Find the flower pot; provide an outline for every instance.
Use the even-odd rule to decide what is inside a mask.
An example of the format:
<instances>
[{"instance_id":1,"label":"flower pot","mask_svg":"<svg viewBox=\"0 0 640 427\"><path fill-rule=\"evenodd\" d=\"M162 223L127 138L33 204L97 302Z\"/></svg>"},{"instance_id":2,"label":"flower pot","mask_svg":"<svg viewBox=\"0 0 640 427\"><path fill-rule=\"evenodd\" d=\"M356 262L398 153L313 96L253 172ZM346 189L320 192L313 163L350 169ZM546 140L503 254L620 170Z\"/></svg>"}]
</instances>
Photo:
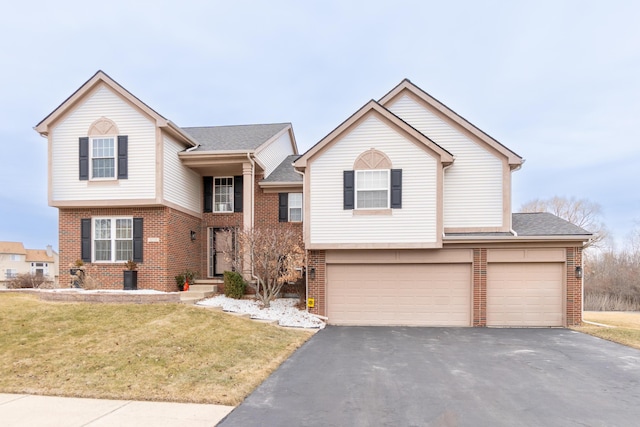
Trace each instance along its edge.
<instances>
[{"instance_id":1,"label":"flower pot","mask_svg":"<svg viewBox=\"0 0 640 427\"><path fill-rule=\"evenodd\" d=\"M124 290L137 290L137 273L139 273L135 270L125 270L123 271L124 275Z\"/></svg>"}]
</instances>

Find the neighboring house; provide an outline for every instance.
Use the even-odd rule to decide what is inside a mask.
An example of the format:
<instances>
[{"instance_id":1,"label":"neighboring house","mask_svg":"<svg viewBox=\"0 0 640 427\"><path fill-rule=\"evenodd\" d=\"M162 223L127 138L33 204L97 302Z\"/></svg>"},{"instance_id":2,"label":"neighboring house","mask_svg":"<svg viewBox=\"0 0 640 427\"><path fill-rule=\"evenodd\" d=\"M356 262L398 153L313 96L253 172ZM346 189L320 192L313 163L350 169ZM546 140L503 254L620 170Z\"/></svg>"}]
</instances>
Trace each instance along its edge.
<instances>
[{"instance_id":1,"label":"neighboring house","mask_svg":"<svg viewBox=\"0 0 640 427\"><path fill-rule=\"evenodd\" d=\"M293 169L291 163L297 149L292 127L289 123L255 125L181 128L154 111L100 70L35 127L36 131L48 138L48 203L59 210L60 258L63 267L60 279L61 287L71 282L68 268L81 259L88 270L104 289L123 289L123 263L130 259L138 263L138 288L177 291L175 276L188 269L199 272L201 278L217 278L229 267L225 253L233 244L233 229L251 227L255 224L271 224L301 229L302 215L293 210L291 216L281 217L282 204L286 198L290 206L301 205L302 179L298 174L281 174L283 168ZM273 180L272 173L285 178Z\"/></svg>"},{"instance_id":2,"label":"neighboring house","mask_svg":"<svg viewBox=\"0 0 640 427\"><path fill-rule=\"evenodd\" d=\"M369 102L298 159L293 165L304 175L305 200L304 213L304 241L308 252L308 296L315 299L313 312L327 316L330 323L352 325L524 326L558 326L579 324L582 311L582 248L591 235L586 231L550 214L511 214L511 173L522 166L523 159L410 82L405 80L380 100Z\"/></svg>"},{"instance_id":3,"label":"neighboring house","mask_svg":"<svg viewBox=\"0 0 640 427\"><path fill-rule=\"evenodd\" d=\"M45 250L35 249L25 249L21 242L0 242L0 285L4 286L19 274L31 274L41 276L46 280L57 284L58 280L58 255L49 244Z\"/></svg>"},{"instance_id":4,"label":"neighboring house","mask_svg":"<svg viewBox=\"0 0 640 427\"><path fill-rule=\"evenodd\" d=\"M49 205L59 208L60 260L64 267L82 259L103 288L122 289L122 265L128 258L138 262L138 288L176 291L174 276L187 269L198 271L202 278L217 278L230 267L225 252L233 249L234 230L266 225L293 228L303 234L308 253L306 271L308 295L315 302L309 311L329 317L329 323L357 325L529 326L558 326L579 324L582 311L582 250L591 234L551 214L511 214L511 173L522 166L523 159L405 79L379 101L369 102L303 155L299 157L291 124L277 124L180 128L150 108L100 70L35 128L49 140ZM70 282L67 267L61 271L61 285Z\"/></svg>"}]
</instances>

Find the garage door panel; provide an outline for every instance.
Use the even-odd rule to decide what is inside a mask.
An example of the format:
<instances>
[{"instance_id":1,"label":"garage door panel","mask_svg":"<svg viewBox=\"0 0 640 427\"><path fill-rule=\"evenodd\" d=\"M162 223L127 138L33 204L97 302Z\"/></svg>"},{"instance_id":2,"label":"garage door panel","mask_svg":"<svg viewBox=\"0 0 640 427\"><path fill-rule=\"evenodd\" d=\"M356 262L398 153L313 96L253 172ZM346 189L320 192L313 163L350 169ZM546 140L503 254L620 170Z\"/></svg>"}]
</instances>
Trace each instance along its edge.
<instances>
[{"instance_id":1,"label":"garage door panel","mask_svg":"<svg viewBox=\"0 0 640 427\"><path fill-rule=\"evenodd\" d=\"M487 274L487 326L563 326L563 263L505 263L503 264L489 264Z\"/></svg>"},{"instance_id":2,"label":"garage door panel","mask_svg":"<svg viewBox=\"0 0 640 427\"><path fill-rule=\"evenodd\" d=\"M469 264L386 264L382 265L364 264L329 264L327 270L327 302L329 322L335 324L368 325L411 325L470 326L471 278L471 268Z\"/></svg>"}]
</instances>

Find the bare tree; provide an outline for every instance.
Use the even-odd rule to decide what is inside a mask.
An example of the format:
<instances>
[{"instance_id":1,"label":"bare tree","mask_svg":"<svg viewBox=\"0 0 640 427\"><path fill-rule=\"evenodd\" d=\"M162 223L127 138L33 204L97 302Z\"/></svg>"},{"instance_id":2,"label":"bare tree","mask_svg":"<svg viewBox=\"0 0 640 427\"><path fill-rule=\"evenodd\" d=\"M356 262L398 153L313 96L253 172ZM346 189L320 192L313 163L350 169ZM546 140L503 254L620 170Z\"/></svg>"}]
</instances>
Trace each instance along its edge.
<instances>
[{"instance_id":1,"label":"bare tree","mask_svg":"<svg viewBox=\"0 0 640 427\"><path fill-rule=\"evenodd\" d=\"M236 247L231 261L236 271L242 271L252 279L248 283L256 292L256 297L267 308L280 292L286 283L295 281L300 277L301 269L305 264L305 253L299 233L286 227L270 227L266 226L237 231Z\"/></svg>"},{"instance_id":2,"label":"bare tree","mask_svg":"<svg viewBox=\"0 0 640 427\"><path fill-rule=\"evenodd\" d=\"M586 246L601 247L608 235L606 227L601 218L601 207L598 203L583 199L570 198L554 196L548 199L535 199L523 204L520 208L520 212L530 213L535 212L549 212L574 224L588 231L593 234L592 240Z\"/></svg>"}]
</instances>

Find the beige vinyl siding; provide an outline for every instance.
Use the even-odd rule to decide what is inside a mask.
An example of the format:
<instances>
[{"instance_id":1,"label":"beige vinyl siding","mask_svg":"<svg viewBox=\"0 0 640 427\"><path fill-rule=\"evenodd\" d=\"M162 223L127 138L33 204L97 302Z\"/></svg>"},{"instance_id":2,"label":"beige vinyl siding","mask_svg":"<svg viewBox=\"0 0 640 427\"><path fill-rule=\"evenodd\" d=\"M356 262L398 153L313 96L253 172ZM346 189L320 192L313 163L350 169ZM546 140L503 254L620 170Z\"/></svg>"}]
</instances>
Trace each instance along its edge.
<instances>
[{"instance_id":1,"label":"beige vinyl siding","mask_svg":"<svg viewBox=\"0 0 640 427\"><path fill-rule=\"evenodd\" d=\"M454 164L444 172L444 228L470 227L501 227L503 223L503 166L501 160L448 123L410 97L406 95L400 98L387 108L455 156Z\"/></svg>"},{"instance_id":2,"label":"beige vinyl siding","mask_svg":"<svg viewBox=\"0 0 640 427\"><path fill-rule=\"evenodd\" d=\"M148 199L155 198L155 126L149 119L106 87L102 86L82 103L53 129L52 134L51 161L52 201L103 200L130 199ZM101 117L105 117L111 120L117 125L120 135L128 135L128 179L107 181L79 181L79 137L87 136L91 124Z\"/></svg>"},{"instance_id":3,"label":"beige vinyl siding","mask_svg":"<svg viewBox=\"0 0 640 427\"><path fill-rule=\"evenodd\" d=\"M429 243L437 241L436 227L437 183L437 161L421 148L405 138L375 117L371 116L330 147L311 163L309 170L310 176L310 244L378 244ZM343 171L353 169L356 158L362 153L372 148L384 152L391 160L393 168L403 169L402 209L393 209L391 215L354 215L354 210L343 210Z\"/></svg>"},{"instance_id":4,"label":"beige vinyl siding","mask_svg":"<svg viewBox=\"0 0 640 427\"><path fill-rule=\"evenodd\" d=\"M284 159L288 155L294 154L290 135L288 131L287 131L267 146L256 153L256 157L265 168L265 178L267 178L273 171Z\"/></svg>"},{"instance_id":5,"label":"beige vinyl siding","mask_svg":"<svg viewBox=\"0 0 640 427\"><path fill-rule=\"evenodd\" d=\"M198 173L182 165L177 154L186 148L168 136L164 136L164 172L163 176L164 182L164 199L187 209L197 212L202 212L202 179Z\"/></svg>"}]
</instances>

